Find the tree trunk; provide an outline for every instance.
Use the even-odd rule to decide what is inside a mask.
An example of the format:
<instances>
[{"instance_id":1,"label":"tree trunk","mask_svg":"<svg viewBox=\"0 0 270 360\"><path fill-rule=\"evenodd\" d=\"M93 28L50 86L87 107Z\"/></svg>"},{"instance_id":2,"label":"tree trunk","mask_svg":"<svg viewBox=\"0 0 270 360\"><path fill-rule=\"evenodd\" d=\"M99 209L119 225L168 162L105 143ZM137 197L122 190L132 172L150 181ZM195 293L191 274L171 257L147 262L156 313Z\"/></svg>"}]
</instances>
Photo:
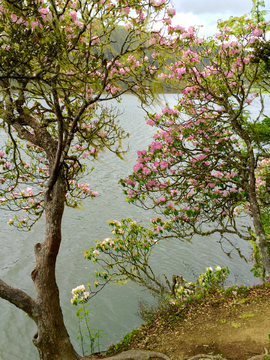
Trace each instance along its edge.
<instances>
[{"instance_id":1,"label":"tree trunk","mask_svg":"<svg viewBox=\"0 0 270 360\"><path fill-rule=\"evenodd\" d=\"M75 351L72 345L64 323L60 305L59 292L55 277L55 264L61 241L61 221L64 210L65 198L65 186L60 177L58 179L54 185L51 193L47 197L45 194L46 230L44 242L36 244L35 249L36 264L31 276L36 288L37 296L35 300L36 304L35 312L33 318L37 325L37 332L33 339L34 345L38 348L40 359L45 360L59 359L64 360L76 360L81 358Z\"/></svg>"},{"instance_id":2,"label":"tree trunk","mask_svg":"<svg viewBox=\"0 0 270 360\"><path fill-rule=\"evenodd\" d=\"M269 279L270 277L270 256L267 244L267 242L264 230L262 225L261 218L257 214L253 215L253 222L255 230L256 236L256 243L259 249L261 257L265 272L264 275L264 279Z\"/></svg>"},{"instance_id":3,"label":"tree trunk","mask_svg":"<svg viewBox=\"0 0 270 360\"><path fill-rule=\"evenodd\" d=\"M265 233L262 222L261 217L260 209L256 193L255 165L255 161L253 149L250 152L250 179L249 192L250 204L253 217L253 222L255 230L256 238L256 243L259 249L261 257L265 272L264 276L266 279L270 278L270 255L267 244Z\"/></svg>"}]
</instances>

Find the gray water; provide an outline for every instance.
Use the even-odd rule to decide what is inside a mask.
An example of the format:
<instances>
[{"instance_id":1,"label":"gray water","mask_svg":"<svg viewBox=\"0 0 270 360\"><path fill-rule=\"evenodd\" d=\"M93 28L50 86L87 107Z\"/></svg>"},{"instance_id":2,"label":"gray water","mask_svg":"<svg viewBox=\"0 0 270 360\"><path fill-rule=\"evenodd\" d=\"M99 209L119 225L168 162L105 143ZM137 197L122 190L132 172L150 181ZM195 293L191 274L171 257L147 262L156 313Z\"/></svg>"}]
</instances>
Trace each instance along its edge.
<instances>
[{"instance_id":1,"label":"gray water","mask_svg":"<svg viewBox=\"0 0 270 360\"><path fill-rule=\"evenodd\" d=\"M130 217L137 221L147 225L153 213L145 211L127 203L118 182L121 177L125 177L131 173L137 157L137 150L146 149L155 130L144 123L144 112L140 109L138 100L130 95L124 95L122 103L116 105L124 112L121 116L121 123L130 135L128 142L129 150L125 163L109 152L102 155L101 162L96 162L94 170L86 181L90 183L92 190L98 191L99 195L95 200L88 199L83 204L84 210L65 209L63 224L63 239L57 264L57 279L60 290L62 307L67 328L75 348L80 352L80 345L77 339L78 325L74 306L70 304L71 294L71 289L78 285L91 283L93 271L95 264L85 260L83 255L84 249L93 246L94 239L101 240L111 235L106 221L110 219L120 220L124 217ZM251 264L246 263L233 252L231 258L226 257L217 242L219 238L215 236L204 238L195 237L192 243L178 241L164 242L159 245L153 253L152 265L160 275L166 273L169 278L173 274L181 274L192 281L195 275L205 271L205 267L218 265L229 266L231 273L230 281L248 285L252 284L255 280L250 272ZM136 314L138 307L138 299L150 299L150 295L135 284L130 282L123 286L117 285L109 285L91 301L91 327L102 330L108 334L101 339L101 343L105 347L111 342L116 342L127 332L135 326L139 326L143 322ZM7 225L7 221L11 216L8 212L1 211L0 223L1 231L0 244L1 248L0 263L0 277L8 283L25 291L31 296L35 296L34 287L30 277L34 264L33 247L35 243L43 241L44 231L44 220L40 220L29 233L22 233ZM38 359L37 351L30 340L36 331L35 324L23 312L0 298L0 360L33 360ZM248 258L251 251L249 244L232 236L231 239L239 246L243 254ZM175 95L165 95L169 104L175 103Z\"/></svg>"}]
</instances>

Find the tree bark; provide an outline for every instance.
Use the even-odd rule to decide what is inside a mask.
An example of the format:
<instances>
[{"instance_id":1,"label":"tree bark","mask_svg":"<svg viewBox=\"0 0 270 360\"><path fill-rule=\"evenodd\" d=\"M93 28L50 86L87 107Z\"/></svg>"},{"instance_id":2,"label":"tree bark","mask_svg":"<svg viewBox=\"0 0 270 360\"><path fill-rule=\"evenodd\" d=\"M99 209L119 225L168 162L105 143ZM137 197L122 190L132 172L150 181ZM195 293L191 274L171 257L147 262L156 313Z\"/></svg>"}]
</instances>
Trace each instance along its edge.
<instances>
[{"instance_id":1,"label":"tree bark","mask_svg":"<svg viewBox=\"0 0 270 360\"><path fill-rule=\"evenodd\" d=\"M33 299L27 294L23 291L17 288L15 288L9 285L2 280L0 278L0 297L8 301L20 309L24 311L33 319L35 312L35 306L36 304L34 299Z\"/></svg>"},{"instance_id":2,"label":"tree bark","mask_svg":"<svg viewBox=\"0 0 270 360\"><path fill-rule=\"evenodd\" d=\"M256 194L256 190L255 167L255 159L253 149L250 152L250 179L249 192L250 204L253 217L253 222L255 230L256 238L256 243L259 249L262 261L265 271L264 277L267 279L270 278L270 256L268 248L267 243L266 237L261 218L260 208Z\"/></svg>"},{"instance_id":3,"label":"tree bark","mask_svg":"<svg viewBox=\"0 0 270 360\"><path fill-rule=\"evenodd\" d=\"M256 198L256 201L252 200L251 201L251 205L253 216L253 222L255 230L256 238L256 243L259 249L262 261L265 271L264 278L269 280L270 276L270 256L267 244L267 242L265 234L261 220L261 218L258 204L256 204L257 200Z\"/></svg>"},{"instance_id":4,"label":"tree bark","mask_svg":"<svg viewBox=\"0 0 270 360\"><path fill-rule=\"evenodd\" d=\"M33 318L37 325L37 332L32 341L39 351L40 359L45 360L59 359L64 360L76 360L81 358L75 351L72 345L63 320L62 310L60 305L59 292L55 277L55 270L56 260L61 242L61 223L64 210L65 198L65 184L60 175L53 187L52 191L45 196L46 229L44 242L36 244L35 249L36 264L31 276L36 288L37 296L35 300L37 315Z\"/></svg>"}]
</instances>

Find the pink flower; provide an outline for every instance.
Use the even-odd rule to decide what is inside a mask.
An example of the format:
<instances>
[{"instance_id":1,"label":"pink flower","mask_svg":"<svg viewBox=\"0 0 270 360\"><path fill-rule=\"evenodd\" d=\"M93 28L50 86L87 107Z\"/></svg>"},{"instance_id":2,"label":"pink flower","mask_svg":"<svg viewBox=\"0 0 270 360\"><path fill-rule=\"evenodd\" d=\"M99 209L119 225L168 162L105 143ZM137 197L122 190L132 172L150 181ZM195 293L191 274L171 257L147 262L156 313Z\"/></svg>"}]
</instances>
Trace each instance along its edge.
<instances>
[{"instance_id":1,"label":"pink flower","mask_svg":"<svg viewBox=\"0 0 270 360\"><path fill-rule=\"evenodd\" d=\"M125 28L127 31L130 27L131 29L133 25L132 22L128 22L130 23L125 24Z\"/></svg>"},{"instance_id":2,"label":"pink flower","mask_svg":"<svg viewBox=\"0 0 270 360\"><path fill-rule=\"evenodd\" d=\"M15 14L11 14L10 16L12 20L12 22L16 22L17 20L17 15Z\"/></svg>"},{"instance_id":3,"label":"pink flower","mask_svg":"<svg viewBox=\"0 0 270 360\"><path fill-rule=\"evenodd\" d=\"M135 164L133 168L133 172L137 172L138 171L142 168L143 168L143 165L141 164L137 164L139 163Z\"/></svg>"},{"instance_id":4,"label":"pink flower","mask_svg":"<svg viewBox=\"0 0 270 360\"><path fill-rule=\"evenodd\" d=\"M172 202L169 202L167 205L168 208L174 209L174 206Z\"/></svg>"},{"instance_id":5,"label":"pink flower","mask_svg":"<svg viewBox=\"0 0 270 360\"><path fill-rule=\"evenodd\" d=\"M99 255L99 251L98 250L94 250L93 253L94 254L98 256Z\"/></svg>"},{"instance_id":6,"label":"pink flower","mask_svg":"<svg viewBox=\"0 0 270 360\"><path fill-rule=\"evenodd\" d=\"M135 185L136 183L136 182L130 179L125 179L126 183L128 183L130 185Z\"/></svg>"},{"instance_id":7,"label":"pink flower","mask_svg":"<svg viewBox=\"0 0 270 360\"><path fill-rule=\"evenodd\" d=\"M161 142L157 141L155 142L154 142L150 145L151 151L156 150L158 150L162 148L163 146Z\"/></svg>"},{"instance_id":8,"label":"pink flower","mask_svg":"<svg viewBox=\"0 0 270 360\"><path fill-rule=\"evenodd\" d=\"M257 28L252 31L253 36L257 36L256 37L260 36L263 32L263 30L261 29Z\"/></svg>"},{"instance_id":9,"label":"pink flower","mask_svg":"<svg viewBox=\"0 0 270 360\"><path fill-rule=\"evenodd\" d=\"M40 14L46 15L49 11L47 8L41 8L38 10Z\"/></svg>"},{"instance_id":10,"label":"pink flower","mask_svg":"<svg viewBox=\"0 0 270 360\"><path fill-rule=\"evenodd\" d=\"M195 158L198 160L198 159L201 160L202 160L206 158L206 155L202 154L201 154Z\"/></svg>"},{"instance_id":11,"label":"pink flower","mask_svg":"<svg viewBox=\"0 0 270 360\"><path fill-rule=\"evenodd\" d=\"M31 188L29 187L26 188L27 194L29 196L33 196L33 192Z\"/></svg>"},{"instance_id":12,"label":"pink flower","mask_svg":"<svg viewBox=\"0 0 270 360\"><path fill-rule=\"evenodd\" d=\"M155 234L158 234L162 229L163 231L163 227L162 227L158 225L159 226L156 226L155 230Z\"/></svg>"},{"instance_id":13,"label":"pink flower","mask_svg":"<svg viewBox=\"0 0 270 360\"><path fill-rule=\"evenodd\" d=\"M38 21L32 21L31 24L31 29L34 30L36 26L37 27L39 25Z\"/></svg>"},{"instance_id":14,"label":"pink flower","mask_svg":"<svg viewBox=\"0 0 270 360\"><path fill-rule=\"evenodd\" d=\"M162 5L165 1L166 0L152 0L152 2L154 6L158 6Z\"/></svg>"},{"instance_id":15,"label":"pink flower","mask_svg":"<svg viewBox=\"0 0 270 360\"><path fill-rule=\"evenodd\" d=\"M145 153L145 150L140 151L139 149L137 152L137 154L138 156L145 155L146 151Z\"/></svg>"},{"instance_id":16,"label":"pink flower","mask_svg":"<svg viewBox=\"0 0 270 360\"><path fill-rule=\"evenodd\" d=\"M130 8L131 7L127 6L123 8L122 11L127 14L131 13L130 12Z\"/></svg>"},{"instance_id":17,"label":"pink flower","mask_svg":"<svg viewBox=\"0 0 270 360\"><path fill-rule=\"evenodd\" d=\"M174 17L176 13L176 9L174 8L169 8L168 10L167 8L167 13L168 15L173 17L173 15Z\"/></svg>"},{"instance_id":18,"label":"pink flower","mask_svg":"<svg viewBox=\"0 0 270 360\"><path fill-rule=\"evenodd\" d=\"M75 11L71 11L69 14L74 22L77 20L77 12Z\"/></svg>"},{"instance_id":19,"label":"pink flower","mask_svg":"<svg viewBox=\"0 0 270 360\"><path fill-rule=\"evenodd\" d=\"M0 157L4 157L5 153L4 151L0 151Z\"/></svg>"},{"instance_id":20,"label":"pink flower","mask_svg":"<svg viewBox=\"0 0 270 360\"><path fill-rule=\"evenodd\" d=\"M152 119L148 119L146 122L147 124L151 126L155 125L155 123Z\"/></svg>"},{"instance_id":21,"label":"pink flower","mask_svg":"<svg viewBox=\"0 0 270 360\"><path fill-rule=\"evenodd\" d=\"M144 167L142 173L145 175L149 174L152 172L146 167Z\"/></svg>"},{"instance_id":22,"label":"pink flower","mask_svg":"<svg viewBox=\"0 0 270 360\"><path fill-rule=\"evenodd\" d=\"M249 39L248 38L248 43L251 44L256 40L254 36L252 37Z\"/></svg>"},{"instance_id":23,"label":"pink flower","mask_svg":"<svg viewBox=\"0 0 270 360\"><path fill-rule=\"evenodd\" d=\"M156 183L156 182L152 180L153 181L150 181L144 186L149 187L154 187ZM134 180L134 184L135 186L135 182Z\"/></svg>"},{"instance_id":24,"label":"pink flower","mask_svg":"<svg viewBox=\"0 0 270 360\"><path fill-rule=\"evenodd\" d=\"M78 20L74 20L76 21L74 22L76 26L80 27L81 29L83 27L84 23Z\"/></svg>"},{"instance_id":25,"label":"pink flower","mask_svg":"<svg viewBox=\"0 0 270 360\"><path fill-rule=\"evenodd\" d=\"M161 160L160 164L160 168L163 169L168 168L168 163L166 161L162 160Z\"/></svg>"}]
</instances>

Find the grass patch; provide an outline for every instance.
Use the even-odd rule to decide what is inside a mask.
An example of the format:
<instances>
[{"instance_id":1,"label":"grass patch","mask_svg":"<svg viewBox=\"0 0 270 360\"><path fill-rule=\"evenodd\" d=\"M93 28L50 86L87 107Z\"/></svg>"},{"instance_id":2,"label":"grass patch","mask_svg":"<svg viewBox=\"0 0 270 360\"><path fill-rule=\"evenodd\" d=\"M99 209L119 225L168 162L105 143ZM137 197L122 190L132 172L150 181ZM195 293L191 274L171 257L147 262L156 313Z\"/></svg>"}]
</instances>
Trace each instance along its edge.
<instances>
[{"instance_id":1,"label":"grass patch","mask_svg":"<svg viewBox=\"0 0 270 360\"><path fill-rule=\"evenodd\" d=\"M254 317L254 314L250 313L246 313L244 314L243 314L239 317L243 319Z\"/></svg>"},{"instance_id":2,"label":"grass patch","mask_svg":"<svg viewBox=\"0 0 270 360\"><path fill-rule=\"evenodd\" d=\"M233 322L231 324L232 327L237 328L241 327L241 325L239 323Z\"/></svg>"}]
</instances>

